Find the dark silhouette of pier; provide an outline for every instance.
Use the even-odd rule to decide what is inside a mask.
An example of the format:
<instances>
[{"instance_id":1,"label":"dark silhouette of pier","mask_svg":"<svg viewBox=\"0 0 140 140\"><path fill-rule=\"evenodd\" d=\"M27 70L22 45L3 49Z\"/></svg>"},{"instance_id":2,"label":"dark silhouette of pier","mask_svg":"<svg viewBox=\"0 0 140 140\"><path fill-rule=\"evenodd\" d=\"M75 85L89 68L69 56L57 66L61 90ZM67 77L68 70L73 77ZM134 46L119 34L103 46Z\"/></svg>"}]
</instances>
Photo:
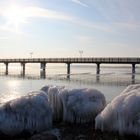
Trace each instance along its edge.
<instances>
[{"instance_id":1,"label":"dark silhouette of pier","mask_svg":"<svg viewBox=\"0 0 140 140\"><path fill-rule=\"evenodd\" d=\"M104 57L97 58L93 57L87 58L87 57L85 58L26 58L6 59L0 59L0 63L4 63L6 67L6 69L5 74L8 75L8 64L11 63L20 63L22 68L22 75L25 76L25 67L27 63L40 63L40 76L43 78L47 77L46 76L46 64L49 63L63 63L67 64L67 78L70 78L70 69L71 69L70 65L74 63L80 64L92 64L92 63L97 65L96 70L96 74L99 75L100 73L100 65L103 64L128 64L132 65L132 74L134 74L136 73L135 68L136 64L140 64L140 58L132 57L121 57L103 58Z\"/></svg>"}]
</instances>

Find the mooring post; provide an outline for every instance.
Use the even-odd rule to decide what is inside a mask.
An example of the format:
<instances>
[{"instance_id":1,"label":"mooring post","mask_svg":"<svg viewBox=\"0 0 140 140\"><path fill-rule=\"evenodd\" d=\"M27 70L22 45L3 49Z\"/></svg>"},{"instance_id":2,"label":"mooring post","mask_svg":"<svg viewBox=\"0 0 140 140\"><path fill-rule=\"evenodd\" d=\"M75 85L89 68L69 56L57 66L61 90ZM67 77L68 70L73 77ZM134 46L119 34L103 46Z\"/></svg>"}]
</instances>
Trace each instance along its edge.
<instances>
[{"instance_id":1,"label":"mooring post","mask_svg":"<svg viewBox=\"0 0 140 140\"><path fill-rule=\"evenodd\" d=\"M5 75L8 75L8 63L5 63L6 68Z\"/></svg>"},{"instance_id":2,"label":"mooring post","mask_svg":"<svg viewBox=\"0 0 140 140\"><path fill-rule=\"evenodd\" d=\"M97 63L96 74L100 74L100 63Z\"/></svg>"},{"instance_id":3,"label":"mooring post","mask_svg":"<svg viewBox=\"0 0 140 140\"><path fill-rule=\"evenodd\" d=\"M40 65L40 77L42 78L46 78L46 63L42 62Z\"/></svg>"},{"instance_id":4,"label":"mooring post","mask_svg":"<svg viewBox=\"0 0 140 140\"><path fill-rule=\"evenodd\" d=\"M67 63L67 79L70 79L70 63Z\"/></svg>"},{"instance_id":5,"label":"mooring post","mask_svg":"<svg viewBox=\"0 0 140 140\"><path fill-rule=\"evenodd\" d=\"M25 76L25 63L21 63L21 75L24 76Z\"/></svg>"},{"instance_id":6,"label":"mooring post","mask_svg":"<svg viewBox=\"0 0 140 140\"><path fill-rule=\"evenodd\" d=\"M132 74L135 74L136 73L135 68L135 63L133 63L132 66Z\"/></svg>"}]
</instances>

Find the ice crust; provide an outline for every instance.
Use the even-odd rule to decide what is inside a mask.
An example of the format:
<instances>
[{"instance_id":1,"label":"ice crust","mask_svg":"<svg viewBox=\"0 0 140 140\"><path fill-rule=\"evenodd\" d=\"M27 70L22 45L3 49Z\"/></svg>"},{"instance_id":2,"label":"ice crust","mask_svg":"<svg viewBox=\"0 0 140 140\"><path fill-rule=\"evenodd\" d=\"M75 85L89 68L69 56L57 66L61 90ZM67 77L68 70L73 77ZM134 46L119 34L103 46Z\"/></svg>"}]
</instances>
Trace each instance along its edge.
<instances>
[{"instance_id":1,"label":"ice crust","mask_svg":"<svg viewBox=\"0 0 140 140\"><path fill-rule=\"evenodd\" d=\"M96 120L95 119L95 116L105 107L106 103L106 101L104 95L99 91L95 89L67 89L63 87L49 86L51 87L46 86L46 88L44 87L40 90L43 90L48 95L48 99L52 108L53 112L53 117L54 121L62 120L64 121L74 123L72 122L79 123L83 123Z\"/></svg>"},{"instance_id":2,"label":"ice crust","mask_svg":"<svg viewBox=\"0 0 140 140\"><path fill-rule=\"evenodd\" d=\"M95 127L96 129L100 129L103 131L118 131L120 135L127 134L134 134L140 136L140 84L136 84L138 85L131 85L127 87L124 91L110 102L100 114L96 117L95 122Z\"/></svg>"},{"instance_id":3,"label":"ice crust","mask_svg":"<svg viewBox=\"0 0 140 140\"><path fill-rule=\"evenodd\" d=\"M22 96L0 104L0 132L1 132L7 135L16 135L26 131L32 134L36 132L40 132L45 131L51 128L52 128L52 121L61 121L75 123L83 123L91 121L95 121L95 118L99 112L101 112L104 108L106 104L106 101L104 95L99 91L95 89L66 89L65 87L55 86L45 86L39 91L31 92L26 95L27 96Z\"/></svg>"},{"instance_id":4,"label":"ice crust","mask_svg":"<svg viewBox=\"0 0 140 140\"><path fill-rule=\"evenodd\" d=\"M10 135L14 135L24 132L22 131L27 131L32 134L32 133L36 132L40 132L44 130L46 130L52 127L52 112L50 107L48 101L46 94L42 91L37 91L39 92L32 92L25 96L9 101L3 104L1 104L0 109L0 131L5 134Z\"/></svg>"}]
</instances>

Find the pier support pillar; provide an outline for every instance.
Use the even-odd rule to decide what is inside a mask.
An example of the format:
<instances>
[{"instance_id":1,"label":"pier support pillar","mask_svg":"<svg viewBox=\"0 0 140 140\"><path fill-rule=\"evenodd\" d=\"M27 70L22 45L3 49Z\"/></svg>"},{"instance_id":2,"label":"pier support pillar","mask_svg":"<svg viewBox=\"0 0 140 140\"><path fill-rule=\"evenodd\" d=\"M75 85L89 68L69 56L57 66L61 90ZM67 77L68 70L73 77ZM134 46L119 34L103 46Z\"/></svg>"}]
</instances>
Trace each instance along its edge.
<instances>
[{"instance_id":1,"label":"pier support pillar","mask_svg":"<svg viewBox=\"0 0 140 140\"><path fill-rule=\"evenodd\" d=\"M135 84L135 74L132 74L132 80L131 84Z\"/></svg>"},{"instance_id":2,"label":"pier support pillar","mask_svg":"<svg viewBox=\"0 0 140 140\"><path fill-rule=\"evenodd\" d=\"M5 75L8 75L8 63L5 63L6 68Z\"/></svg>"},{"instance_id":3,"label":"pier support pillar","mask_svg":"<svg viewBox=\"0 0 140 140\"><path fill-rule=\"evenodd\" d=\"M97 63L96 74L100 74L100 63Z\"/></svg>"},{"instance_id":4,"label":"pier support pillar","mask_svg":"<svg viewBox=\"0 0 140 140\"><path fill-rule=\"evenodd\" d=\"M132 74L135 74L136 73L135 68L135 64L132 64Z\"/></svg>"},{"instance_id":5,"label":"pier support pillar","mask_svg":"<svg viewBox=\"0 0 140 140\"><path fill-rule=\"evenodd\" d=\"M41 63L40 66L40 78L46 78L46 63Z\"/></svg>"},{"instance_id":6,"label":"pier support pillar","mask_svg":"<svg viewBox=\"0 0 140 140\"><path fill-rule=\"evenodd\" d=\"M67 63L67 79L70 79L70 63Z\"/></svg>"},{"instance_id":7,"label":"pier support pillar","mask_svg":"<svg viewBox=\"0 0 140 140\"><path fill-rule=\"evenodd\" d=\"M25 63L21 63L21 75L24 76L25 76Z\"/></svg>"}]
</instances>

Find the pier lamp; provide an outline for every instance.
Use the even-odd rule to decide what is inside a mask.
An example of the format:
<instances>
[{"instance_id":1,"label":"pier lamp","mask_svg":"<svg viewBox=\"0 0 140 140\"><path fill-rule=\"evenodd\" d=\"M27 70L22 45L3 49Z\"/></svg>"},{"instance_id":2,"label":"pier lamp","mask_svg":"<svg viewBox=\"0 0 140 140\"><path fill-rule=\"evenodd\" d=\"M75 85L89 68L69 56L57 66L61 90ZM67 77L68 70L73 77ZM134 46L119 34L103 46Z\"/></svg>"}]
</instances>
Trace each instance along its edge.
<instances>
[{"instance_id":1,"label":"pier lamp","mask_svg":"<svg viewBox=\"0 0 140 140\"><path fill-rule=\"evenodd\" d=\"M30 56L32 59L33 52L30 52Z\"/></svg>"},{"instance_id":2,"label":"pier lamp","mask_svg":"<svg viewBox=\"0 0 140 140\"><path fill-rule=\"evenodd\" d=\"M81 58L82 58L83 52L83 50L80 50L79 53Z\"/></svg>"}]
</instances>

